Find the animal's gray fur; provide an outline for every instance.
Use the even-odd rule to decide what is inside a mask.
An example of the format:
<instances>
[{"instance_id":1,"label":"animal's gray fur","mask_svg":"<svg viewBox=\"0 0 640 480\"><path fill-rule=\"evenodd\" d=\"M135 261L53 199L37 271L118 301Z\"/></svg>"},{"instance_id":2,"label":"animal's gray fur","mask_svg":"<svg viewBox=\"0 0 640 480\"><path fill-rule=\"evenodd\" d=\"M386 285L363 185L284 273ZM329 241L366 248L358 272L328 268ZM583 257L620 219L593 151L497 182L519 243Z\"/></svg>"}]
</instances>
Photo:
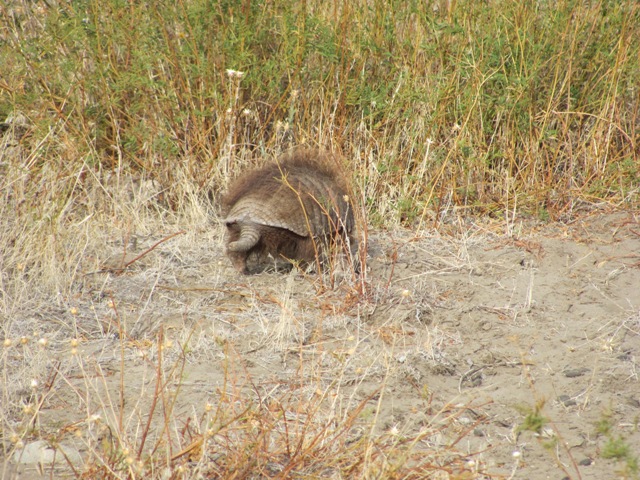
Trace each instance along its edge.
<instances>
[{"instance_id":1,"label":"animal's gray fur","mask_svg":"<svg viewBox=\"0 0 640 480\"><path fill-rule=\"evenodd\" d=\"M336 246L349 246L345 250L356 260L358 245L353 209L347 194L347 189L338 172L326 156L316 151L301 150L258 169L243 174L233 183L222 200L223 221L227 227L226 251L234 266L243 273L256 273L274 267L291 267L291 260L307 264L326 258L327 249Z\"/></svg>"}]
</instances>

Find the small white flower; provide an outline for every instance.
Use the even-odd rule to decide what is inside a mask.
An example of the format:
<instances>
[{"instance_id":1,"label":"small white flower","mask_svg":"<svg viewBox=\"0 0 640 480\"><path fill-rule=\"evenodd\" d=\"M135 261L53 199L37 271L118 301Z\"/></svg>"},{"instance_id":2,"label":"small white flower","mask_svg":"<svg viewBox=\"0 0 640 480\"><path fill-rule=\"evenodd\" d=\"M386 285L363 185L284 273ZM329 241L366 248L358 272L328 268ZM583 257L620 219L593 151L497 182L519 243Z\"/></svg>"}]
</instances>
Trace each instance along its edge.
<instances>
[{"instance_id":1,"label":"small white flower","mask_svg":"<svg viewBox=\"0 0 640 480\"><path fill-rule=\"evenodd\" d=\"M32 379L30 383L31 388L33 389L37 389L38 387L38 381L36 379Z\"/></svg>"},{"instance_id":2,"label":"small white flower","mask_svg":"<svg viewBox=\"0 0 640 480\"><path fill-rule=\"evenodd\" d=\"M244 72L238 71L231 69L227 69L226 72L229 78L241 78L244 76Z\"/></svg>"}]
</instances>

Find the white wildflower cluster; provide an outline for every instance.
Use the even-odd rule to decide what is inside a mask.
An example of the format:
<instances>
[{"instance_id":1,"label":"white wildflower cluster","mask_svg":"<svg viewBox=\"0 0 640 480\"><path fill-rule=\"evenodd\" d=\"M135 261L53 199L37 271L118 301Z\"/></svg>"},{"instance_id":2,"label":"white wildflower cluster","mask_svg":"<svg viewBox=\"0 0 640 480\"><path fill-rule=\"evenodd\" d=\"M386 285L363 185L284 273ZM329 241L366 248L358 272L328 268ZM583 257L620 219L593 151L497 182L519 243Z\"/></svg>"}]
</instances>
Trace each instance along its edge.
<instances>
[{"instance_id":1,"label":"white wildflower cluster","mask_svg":"<svg viewBox=\"0 0 640 480\"><path fill-rule=\"evenodd\" d=\"M228 77L233 79L234 78L240 79L244 76L244 72L238 71L231 69L227 69L226 72Z\"/></svg>"}]
</instances>

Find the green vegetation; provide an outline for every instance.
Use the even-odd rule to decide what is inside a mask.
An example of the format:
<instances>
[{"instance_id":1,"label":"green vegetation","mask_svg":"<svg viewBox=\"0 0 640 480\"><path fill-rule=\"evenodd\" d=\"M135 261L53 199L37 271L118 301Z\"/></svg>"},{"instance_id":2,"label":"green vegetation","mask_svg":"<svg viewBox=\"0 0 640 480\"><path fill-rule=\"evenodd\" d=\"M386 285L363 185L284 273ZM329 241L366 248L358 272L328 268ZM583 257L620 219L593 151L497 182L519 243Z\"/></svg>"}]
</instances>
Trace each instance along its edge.
<instances>
[{"instance_id":1,"label":"green vegetation","mask_svg":"<svg viewBox=\"0 0 640 480\"><path fill-rule=\"evenodd\" d=\"M516 406L516 409L525 417L517 429L518 432L530 431L538 434L542 433L543 427L548 423L548 419L542 415L542 410L544 407L544 401L538 401L533 408L526 406Z\"/></svg>"},{"instance_id":2,"label":"green vegetation","mask_svg":"<svg viewBox=\"0 0 640 480\"><path fill-rule=\"evenodd\" d=\"M573 200L624 202L635 198L640 178L637 155L640 70L640 9L635 2L447 2L259 2L187 0L182 2L87 2L37 4L17 2L1 7L0 68L2 72L0 116L23 113L34 126L28 141L39 147L29 167L32 178L47 178L53 168L76 182L79 171L120 168L159 180L174 202L182 196L176 167L200 187L222 188L238 157L254 159L304 141L342 152L363 188L368 209L411 221L444 202L472 207L480 212L517 206L555 216L567 212ZM230 69L244 73L242 79L226 73Z\"/></svg>"},{"instance_id":3,"label":"green vegetation","mask_svg":"<svg viewBox=\"0 0 640 480\"><path fill-rule=\"evenodd\" d=\"M608 411L603 413L601 420L596 425L596 434L606 437L600 453L603 459L614 459L624 464L622 473L621 471L622 478L632 478L637 479L640 472L639 464L639 458L637 454L637 450L632 447L625 435L617 434L611 412Z\"/></svg>"},{"instance_id":4,"label":"green vegetation","mask_svg":"<svg viewBox=\"0 0 640 480\"><path fill-rule=\"evenodd\" d=\"M531 412L527 414L522 423L518 428L518 431L532 431L530 432L540 433L547 420L537 412Z\"/></svg>"}]
</instances>

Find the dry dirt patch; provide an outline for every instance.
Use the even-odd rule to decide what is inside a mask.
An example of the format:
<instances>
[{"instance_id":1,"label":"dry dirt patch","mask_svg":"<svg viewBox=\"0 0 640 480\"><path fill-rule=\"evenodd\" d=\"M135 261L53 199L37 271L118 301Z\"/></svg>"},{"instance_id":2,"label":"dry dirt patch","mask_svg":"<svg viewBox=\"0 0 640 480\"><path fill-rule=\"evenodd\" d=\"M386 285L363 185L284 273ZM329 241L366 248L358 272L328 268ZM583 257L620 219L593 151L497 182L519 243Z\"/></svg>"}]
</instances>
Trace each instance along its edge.
<instances>
[{"instance_id":1,"label":"dry dirt patch","mask_svg":"<svg viewBox=\"0 0 640 480\"><path fill-rule=\"evenodd\" d=\"M2 418L5 432L18 431L25 405L41 402L35 432L72 443L82 455L96 446L88 440L74 441L81 431L104 443L105 432L124 431L133 445L139 445L141 435L148 435L147 446L160 438L185 438L185 432L201 429L221 398L237 396L239 414L246 399L267 404L295 399L297 405L322 405L322 413L345 421L354 410L375 435L407 439L428 427L434 429L423 447L454 447L467 462L468 478L633 478L639 452L640 384L637 365L640 352L640 228L637 215L597 213L563 225L470 223L450 234L404 231L371 233L366 295L359 296L349 278L327 290L318 276L301 274L239 276L222 254L218 232L188 232L165 243L121 273L93 273L84 277L73 298L54 300L5 325L4 338L18 339L29 331L32 344L45 337L48 345L5 347ZM159 398L155 388L159 358L173 395ZM4 476L35 476L30 465L16 466L5 458ZM122 252L122 245L114 241L96 264ZM136 245L140 252L159 239L139 238ZM284 460L271 465L273 476L286 467ZM16 448L4 438L8 458L13 456ZM178 445L171 454L177 457L187 445ZM148 412L155 411L147 434ZM34 436L24 435L21 441L27 445ZM338 470L329 468L325 476L335 475Z\"/></svg>"}]
</instances>

